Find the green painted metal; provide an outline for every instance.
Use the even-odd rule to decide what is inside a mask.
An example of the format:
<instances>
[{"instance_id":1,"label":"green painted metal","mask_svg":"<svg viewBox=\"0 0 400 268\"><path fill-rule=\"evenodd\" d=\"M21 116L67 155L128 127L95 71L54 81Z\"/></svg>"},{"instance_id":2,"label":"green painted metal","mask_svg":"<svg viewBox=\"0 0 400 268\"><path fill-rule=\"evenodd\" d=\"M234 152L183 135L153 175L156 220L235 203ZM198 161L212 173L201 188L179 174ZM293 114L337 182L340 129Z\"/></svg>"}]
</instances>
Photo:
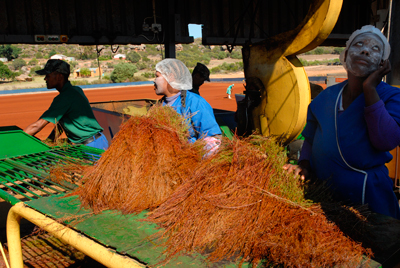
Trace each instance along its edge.
<instances>
[{"instance_id":1,"label":"green painted metal","mask_svg":"<svg viewBox=\"0 0 400 268\"><path fill-rule=\"evenodd\" d=\"M21 201L26 201L38 199L48 196L58 195L64 193L70 192L78 186L67 181L55 182L51 181L49 176L51 168L60 165L78 164L87 165L93 165L100 157L104 151L83 145L66 145L62 147L50 147L22 131L12 127L0 127L0 197L10 203L15 204Z\"/></svg>"},{"instance_id":2,"label":"green painted metal","mask_svg":"<svg viewBox=\"0 0 400 268\"><path fill-rule=\"evenodd\" d=\"M0 131L0 159L9 158L30 154L34 153L43 152L50 150L50 147L31 136L21 130L13 130L9 131Z\"/></svg>"},{"instance_id":3,"label":"green painted metal","mask_svg":"<svg viewBox=\"0 0 400 268\"><path fill-rule=\"evenodd\" d=\"M165 257L162 252L166 249L161 244L159 230L156 225L145 221L146 217L146 211L136 215L123 215L117 211L105 211L97 215L93 214L90 210L82 208L79 199L75 196L63 198L52 196L26 202L27 205L56 220L67 224L69 227L82 232L105 246L115 250L119 253L128 255L145 264L152 266L162 261ZM204 256L197 254L181 256L172 260L163 267L238 267L238 264L227 261L211 264L206 261ZM243 267L248 267L248 264L244 264Z\"/></svg>"},{"instance_id":4,"label":"green painted metal","mask_svg":"<svg viewBox=\"0 0 400 268\"><path fill-rule=\"evenodd\" d=\"M221 130L223 136L229 138L231 140L233 139L233 135L231 130L230 129L224 121L224 120L219 117L216 117L216 120Z\"/></svg>"}]
</instances>

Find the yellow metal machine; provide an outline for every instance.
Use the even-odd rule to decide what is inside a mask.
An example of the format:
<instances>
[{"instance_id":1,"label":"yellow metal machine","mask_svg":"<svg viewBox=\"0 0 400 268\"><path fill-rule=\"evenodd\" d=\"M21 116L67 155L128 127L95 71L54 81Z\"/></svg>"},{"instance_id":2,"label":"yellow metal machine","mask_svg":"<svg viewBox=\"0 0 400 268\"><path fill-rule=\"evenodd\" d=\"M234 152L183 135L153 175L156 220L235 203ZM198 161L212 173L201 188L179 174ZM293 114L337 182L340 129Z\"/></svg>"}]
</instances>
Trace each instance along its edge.
<instances>
[{"instance_id":1,"label":"yellow metal machine","mask_svg":"<svg viewBox=\"0 0 400 268\"><path fill-rule=\"evenodd\" d=\"M307 15L300 25L291 31L283 33L261 43L243 46L243 58L246 82L246 98L247 104L242 107L238 107L238 113L248 116L246 120L242 120L243 125L238 127L240 134L256 130L264 135L273 136L286 144L293 140L300 134L306 123L307 107L311 100L309 82L305 70L296 55L310 50L321 44L328 36L337 22L342 6L342 0L313 0Z\"/></svg>"}]
</instances>

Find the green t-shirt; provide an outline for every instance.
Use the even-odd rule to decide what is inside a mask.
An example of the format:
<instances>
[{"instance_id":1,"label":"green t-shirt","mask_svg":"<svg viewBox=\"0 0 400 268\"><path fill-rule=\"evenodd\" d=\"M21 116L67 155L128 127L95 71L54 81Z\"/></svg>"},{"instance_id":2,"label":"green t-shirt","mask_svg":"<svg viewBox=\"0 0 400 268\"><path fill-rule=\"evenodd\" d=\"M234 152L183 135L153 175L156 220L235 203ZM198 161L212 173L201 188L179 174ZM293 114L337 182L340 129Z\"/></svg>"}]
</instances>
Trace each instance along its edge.
<instances>
[{"instance_id":1,"label":"green t-shirt","mask_svg":"<svg viewBox=\"0 0 400 268\"><path fill-rule=\"evenodd\" d=\"M59 94L54 98L52 103L48 110L44 112L40 118L55 124L60 123L69 140L74 143L80 143L99 132L103 130L95 118L91 107L88 100L83 91L80 87L72 86L70 82L67 82L63 87Z\"/></svg>"}]
</instances>

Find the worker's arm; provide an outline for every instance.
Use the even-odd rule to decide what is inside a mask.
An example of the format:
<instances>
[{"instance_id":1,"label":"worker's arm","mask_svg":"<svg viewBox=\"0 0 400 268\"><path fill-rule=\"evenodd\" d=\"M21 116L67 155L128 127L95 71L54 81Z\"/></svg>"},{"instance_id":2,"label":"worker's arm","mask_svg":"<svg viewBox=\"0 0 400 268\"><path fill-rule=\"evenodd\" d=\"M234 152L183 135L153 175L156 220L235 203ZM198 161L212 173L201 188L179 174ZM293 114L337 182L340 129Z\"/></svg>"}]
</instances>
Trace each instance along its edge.
<instances>
[{"instance_id":1,"label":"worker's arm","mask_svg":"<svg viewBox=\"0 0 400 268\"><path fill-rule=\"evenodd\" d=\"M31 124L23 130L26 132L26 133L33 136L34 135L41 131L49 122L43 119L40 119L35 122Z\"/></svg>"}]
</instances>

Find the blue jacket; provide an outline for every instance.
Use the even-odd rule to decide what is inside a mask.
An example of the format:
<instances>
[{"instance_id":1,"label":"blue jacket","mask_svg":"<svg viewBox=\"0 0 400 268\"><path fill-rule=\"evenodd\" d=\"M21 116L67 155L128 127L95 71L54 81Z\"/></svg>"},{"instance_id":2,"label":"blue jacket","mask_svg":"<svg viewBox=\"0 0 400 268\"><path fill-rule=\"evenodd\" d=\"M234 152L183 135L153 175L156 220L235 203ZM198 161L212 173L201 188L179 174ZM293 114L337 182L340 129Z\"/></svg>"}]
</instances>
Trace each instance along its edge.
<instances>
[{"instance_id":1,"label":"blue jacket","mask_svg":"<svg viewBox=\"0 0 400 268\"><path fill-rule=\"evenodd\" d=\"M190 130L189 128L190 137L189 141L194 143L197 139L202 138L209 136L221 135L221 131L219 126L216 121L212 108L209 104L204 98L197 94L187 91L186 94L187 94L186 99L185 108L182 107L181 100L181 95L177 98L171 106L180 114L184 116L189 120Z\"/></svg>"},{"instance_id":2,"label":"blue jacket","mask_svg":"<svg viewBox=\"0 0 400 268\"><path fill-rule=\"evenodd\" d=\"M358 96L342 114L338 115L337 102L340 93L346 82L329 87L318 95L310 104L308 109L307 124L302 134L312 146L312 152L310 161L312 170L316 173L317 179L328 180L336 196L343 200L347 200L355 203L368 204L372 211L400 219L399 205L393 190L393 183L388 174L388 170L385 164L393 158L388 151L380 151L374 148L369 139L367 126L364 116L365 99L363 93ZM387 110L397 123L400 123L400 90L382 82L377 87L377 91Z\"/></svg>"}]
</instances>

